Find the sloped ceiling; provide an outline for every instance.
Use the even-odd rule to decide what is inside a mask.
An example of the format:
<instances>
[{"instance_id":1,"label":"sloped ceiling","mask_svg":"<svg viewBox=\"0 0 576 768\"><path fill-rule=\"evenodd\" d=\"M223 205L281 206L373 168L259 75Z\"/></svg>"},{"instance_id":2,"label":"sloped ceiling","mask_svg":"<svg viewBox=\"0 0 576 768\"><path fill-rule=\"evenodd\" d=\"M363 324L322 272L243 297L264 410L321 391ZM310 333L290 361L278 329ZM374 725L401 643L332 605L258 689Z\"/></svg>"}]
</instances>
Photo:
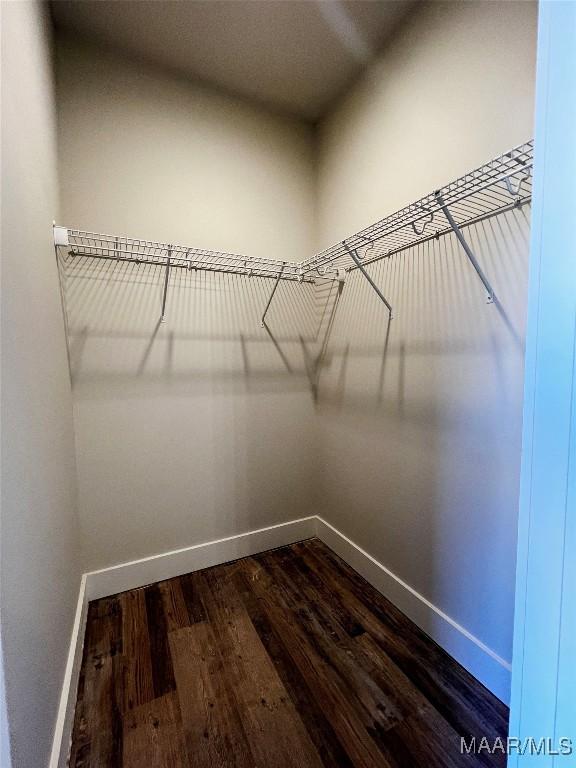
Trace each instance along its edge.
<instances>
[{"instance_id":1,"label":"sloped ceiling","mask_svg":"<svg viewBox=\"0 0 576 768\"><path fill-rule=\"evenodd\" d=\"M141 0L54 0L52 10L56 27L110 46L146 61L172 69L180 74L255 100L272 108L312 122L317 121L380 49L415 4L413 0Z\"/></svg>"}]
</instances>

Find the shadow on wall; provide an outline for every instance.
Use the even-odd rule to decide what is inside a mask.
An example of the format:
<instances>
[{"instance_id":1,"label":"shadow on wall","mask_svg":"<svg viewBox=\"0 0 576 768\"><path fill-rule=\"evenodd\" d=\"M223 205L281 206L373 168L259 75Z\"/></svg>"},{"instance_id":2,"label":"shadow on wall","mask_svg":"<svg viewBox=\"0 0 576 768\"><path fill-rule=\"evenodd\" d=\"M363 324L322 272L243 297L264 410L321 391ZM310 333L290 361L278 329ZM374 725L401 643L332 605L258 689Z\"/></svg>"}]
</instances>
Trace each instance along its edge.
<instances>
[{"instance_id":1,"label":"shadow on wall","mask_svg":"<svg viewBox=\"0 0 576 768\"><path fill-rule=\"evenodd\" d=\"M60 252L59 265L65 301L71 375L75 393L81 397L96 397L111 386L132 395L139 389L149 395L156 389L165 394L166 388L191 394L277 391L314 387L312 370L317 369L318 323L313 284L281 282L273 300L264 327L260 321L274 282L268 279L172 268L169 276L165 321L160 320L165 271L162 267L94 259Z\"/></svg>"},{"instance_id":2,"label":"shadow on wall","mask_svg":"<svg viewBox=\"0 0 576 768\"><path fill-rule=\"evenodd\" d=\"M86 569L97 568L310 515L316 448L307 354L316 356L318 323L313 284L280 283L263 329L259 321L273 286L273 280L171 269L164 322L160 322L165 270L161 267L78 257L63 253L60 260L73 386L80 513Z\"/></svg>"},{"instance_id":3,"label":"shadow on wall","mask_svg":"<svg viewBox=\"0 0 576 768\"><path fill-rule=\"evenodd\" d=\"M368 266L368 271L394 308L393 319L358 270L348 276L322 361L317 413L321 453L319 509L326 518L413 587L506 658L510 658L513 603L518 480L520 463L524 341L530 207L526 206L466 228L465 234L496 292L499 302L487 306L485 290L454 235L444 236ZM318 308L335 301L333 284L326 282L317 289Z\"/></svg>"},{"instance_id":4,"label":"shadow on wall","mask_svg":"<svg viewBox=\"0 0 576 768\"><path fill-rule=\"evenodd\" d=\"M259 321L273 286L272 280L203 272L171 271L165 323L159 323L165 270L148 265L127 264L61 255L74 398L81 517L87 567L94 568L319 512L418 591L507 658L510 650L521 424L523 348L529 221L526 207L466 228L466 233L501 302L488 307L484 289L454 236L445 236L371 265L368 269L394 308L394 320L359 272L351 273L344 286L332 281L315 285L281 282L263 329Z\"/></svg>"},{"instance_id":5,"label":"shadow on wall","mask_svg":"<svg viewBox=\"0 0 576 768\"><path fill-rule=\"evenodd\" d=\"M342 300L335 288L337 283L327 280L318 283L316 297L320 337L332 339L325 347L322 362L326 385L322 390L322 403L335 409L342 405L377 411L386 405L402 411L405 392L406 359L449 356L455 359L468 354L492 356L500 350L494 346L495 336L502 336L501 342L523 357L529 227L528 210L522 209L480 223L465 229L466 236L499 290L494 304L486 309L486 292L455 237L446 236L384 259L368 267L370 275L393 305L393 319L365 279L356 271L349 275ZM352 356L362 360L362 385L354 387L354 374L346 387L346 375ZM394 397L384 397L386 368L394 364L396 384ZM370 381L365 378L369 367Z\"/></svg>"}]
</instances>

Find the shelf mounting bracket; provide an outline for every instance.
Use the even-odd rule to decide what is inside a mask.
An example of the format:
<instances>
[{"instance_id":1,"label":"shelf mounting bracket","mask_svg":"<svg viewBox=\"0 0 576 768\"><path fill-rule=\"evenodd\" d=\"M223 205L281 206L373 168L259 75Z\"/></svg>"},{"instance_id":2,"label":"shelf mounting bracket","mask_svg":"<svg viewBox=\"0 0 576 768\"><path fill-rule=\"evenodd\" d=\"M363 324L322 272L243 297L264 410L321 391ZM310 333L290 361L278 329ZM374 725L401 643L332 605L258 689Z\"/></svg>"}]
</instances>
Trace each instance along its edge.
<instances>
[{"instance_id":1,"label":"shelf mounting bracket","mask_svg":"<svg viewBox=\"0 0 576 768\"><path fill-rule=\"evenodd\" d=\"M359 259L357 251L349 247L344 240L343 244L348 253L355 263L358 268L381 300L385 305L389 312L390 319L392 319L392 307L372 279Z\"/></svg>"},{"instance_id":2,"label":"shelf mounting bracket","mask_svg":"<svg viewBox=\"0 0 576 768\"><path fill-rule=\"evenodd\" d=\"M168 284L169 278L171 257L172 251L169 247L168 253L165 272L163 292L162 298L161 321L162 323L165 319L165 314L167 295Z\"/></svg>"},{"instance_id":3,"label":"shelf mounting bracket","mask_svg":"<svg viewBox=\"0 0 576 768\"><path fill-rule=\"evenodd\" d=\"M436 191L435 196L444 214L467 256L488 293L487 302L494 303L496 299L495 293L492 287L458 225L452 216L446 204L440 191Z\"/></svg>"},{"instance_id":4,"label":"shelf mounting bracket","mask_svg":"<svg viewBox=\"0 0 576 768\"><path fill-rule=\"evenodd\" d=\"M261 318L261 327L265 327L265 319L273 298L275 293L277 289L285 266L284 261L281 266L273 288L265 308Z\"/></svg>"}]
</instances>

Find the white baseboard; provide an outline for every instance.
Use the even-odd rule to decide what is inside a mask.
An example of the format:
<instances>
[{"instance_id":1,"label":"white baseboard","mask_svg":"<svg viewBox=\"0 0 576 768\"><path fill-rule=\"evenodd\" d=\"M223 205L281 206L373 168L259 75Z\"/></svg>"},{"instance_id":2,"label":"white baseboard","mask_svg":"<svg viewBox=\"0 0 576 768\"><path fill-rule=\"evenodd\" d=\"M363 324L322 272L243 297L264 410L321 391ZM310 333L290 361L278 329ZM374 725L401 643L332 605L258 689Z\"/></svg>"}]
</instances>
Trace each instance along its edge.
<instances>
[{"instance_id":1,"label":"white baseboard","mask_svg":"<svg viewBox=\"0 0 576 768\"><path fill-rule=\"evenodd\" d=\"M57 716L49 764L49 768L66 768L70 750L75 704L82 658L87 617L88 600L86 586L87 581L85 573L81 579L75 617L74 621Z\"/></svg>"},{"instance_id":2,"label":"white baseboard","mask_svg":"<svg viewBox=\"0 0 576 768\"><path fill-rule=\"evenodd\" d=\"M49 768L65 768L68 758L77 688L82 656L88 601L96 599L244 557L306 539L316 535L337 554L402 611L500 699L508 704L511 666L491 649L331 525L316 515L296 520L112 566L83 574L57 720Z\"/></svg>"},{"instance_id":3,"label":"white baseboard","mask_svg":"<svg viewBox=\"0 0 576 768\"><path fill-rule=\"evenodd\" d=\"M316 528L316 516L312 516L287 522L168 552L120 564L86 574L88 600L92 600L223 563L296 542L314 536Z\"/></svg>"},{"instance_id":4,"label":"white baseboard","mask_svg":"<svg viewBox=\"0 0 576 768\"><path fill-rule=\"evenodd\" d=\"M509 704L511 676L511 665L480 640L406 583L342 533L321 518L317 517L316 531L319 538L396 606L474 676L478 680L504 703Z\"/></svg>"}]
</instances>

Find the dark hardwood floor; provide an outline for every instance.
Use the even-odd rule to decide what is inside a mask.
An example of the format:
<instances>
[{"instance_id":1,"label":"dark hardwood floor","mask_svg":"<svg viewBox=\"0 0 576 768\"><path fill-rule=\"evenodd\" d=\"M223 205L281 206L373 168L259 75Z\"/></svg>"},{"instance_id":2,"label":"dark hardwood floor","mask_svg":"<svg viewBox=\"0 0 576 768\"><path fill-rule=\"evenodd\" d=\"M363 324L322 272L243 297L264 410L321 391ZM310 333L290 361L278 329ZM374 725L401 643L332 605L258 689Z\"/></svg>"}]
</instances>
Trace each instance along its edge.
<instances>
[{"instance_id":1,"label":"dark hardwood floor","mask_svg":"<svg viewBox=\"0 0 576 768\"><path fill-rule=\"evenodd\" d=\"M317 539L311 540L90 603L83 661L78 693L70 764L71 768L205 768L266 768L338 766L417 768L506 765L502 755L460 755L460 736L507 737L507 709L391 604Z\"/></svg>"}]
</instances>

